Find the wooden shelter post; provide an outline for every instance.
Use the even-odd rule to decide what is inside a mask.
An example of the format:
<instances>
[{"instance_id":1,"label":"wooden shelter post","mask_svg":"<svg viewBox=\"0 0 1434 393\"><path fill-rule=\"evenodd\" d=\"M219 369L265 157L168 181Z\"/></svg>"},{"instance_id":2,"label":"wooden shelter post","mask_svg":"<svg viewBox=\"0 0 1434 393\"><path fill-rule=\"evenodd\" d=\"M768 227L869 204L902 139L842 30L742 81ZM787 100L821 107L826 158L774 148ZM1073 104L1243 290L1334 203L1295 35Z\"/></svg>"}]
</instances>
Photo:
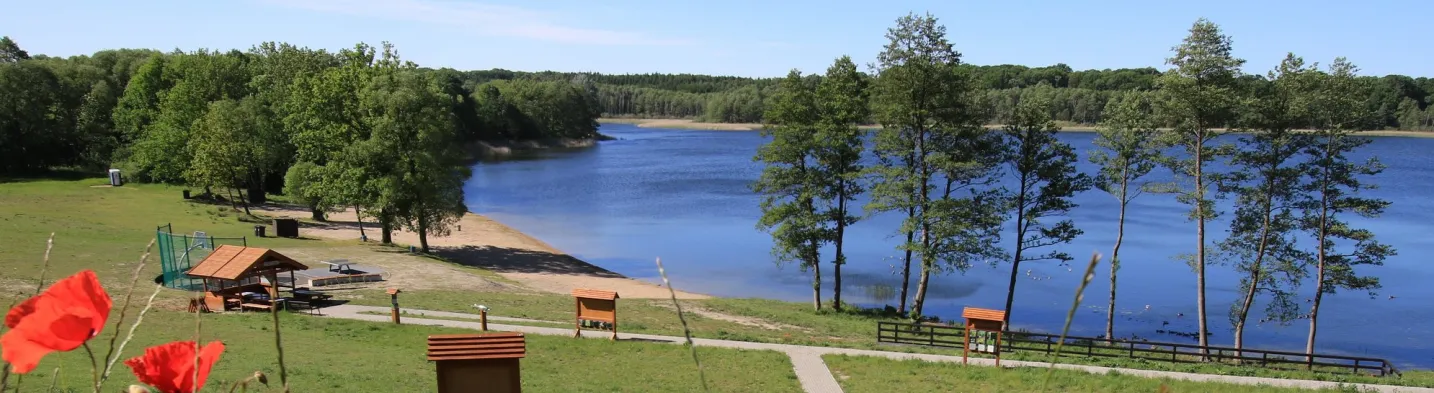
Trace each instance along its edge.
<instances>
[{"instance_id":1,"label":"wooden shelter post","mask_svg":"<svg viewBox=\"0 0 1434 393\"><path fill-rule=\"evenodd\" d=\"M393 323L397 324L401 324L400 315L400 311L398 301L398 295L402 291L398 288L391 288L387 290L387 293L391 295L391 316Z\"/></svg>"}]
</instances>

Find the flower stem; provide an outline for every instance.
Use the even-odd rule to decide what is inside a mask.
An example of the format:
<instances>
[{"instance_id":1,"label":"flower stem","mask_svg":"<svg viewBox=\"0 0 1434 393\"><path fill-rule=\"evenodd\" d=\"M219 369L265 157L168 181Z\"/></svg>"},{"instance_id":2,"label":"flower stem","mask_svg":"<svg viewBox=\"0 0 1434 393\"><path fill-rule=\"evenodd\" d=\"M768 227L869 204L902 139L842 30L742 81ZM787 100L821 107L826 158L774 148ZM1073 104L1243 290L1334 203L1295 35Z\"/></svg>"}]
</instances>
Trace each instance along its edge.
<instances>
[{"instance_id":1,"label":"flower stem","mask_svg":"<svg viewBox=\"0 0 1434 393\"><path fill-rule=\"evenodd\" d=\"M100 384L98 363L93 352L88 344L87 340L83 345L89 358L90 358L92 367L92 383L93 391L96 393L100 393Z\"/></svg>"},{"instance_id":2,"label":"flower stem","mask_svg":"<svg viewBox=\"0 0 1434 393\"><path fill-rule=\"evenodd\" d=\"M125 320L129 306L141 273L145 266L155 241L151 240L133 273L131 282L125 296L121 306L119 315L114 325L112 337L109 341L108 351L104 358L106 366L101 373L100 383L103 383L108 377L110 369L113 364L113 358L117 358L119 355L116 351L116 342L120 333L120 326ZM150 306L147 303L146 310Z\"/></svg>"},{"instance_id":3,"label":"flower stem","mask_svg":"<svg viewBox=\"0 0 1434 393\"><path fill-rule=\"evenodd\" d=\"M697 368L700 381L704 391L709 390L705 380L705 374L698 356L695 344L693 343L689 329L681 310L680 304L677 299L673 288L658 257L657 257L656 262L660 274L664 284L668 289L679 319L682 325L687 346L689 347L693 360Z\"/></svg>"},{"instance_id":4,"label":"flower stem","mask_svg":"<svg viewBox=\"0 0 1434 393\"><path fill-rule=\"evenodd\" d=\"M271 303L271 313L273 321L274 333L274 340L278 357L278 363L280 375L280 383L287 388L287 377L281 340L281 336L278 309L278 304ZM275 287L275 292L277 293L278 280L273 280Z\"/></svg>"}]
</instances>

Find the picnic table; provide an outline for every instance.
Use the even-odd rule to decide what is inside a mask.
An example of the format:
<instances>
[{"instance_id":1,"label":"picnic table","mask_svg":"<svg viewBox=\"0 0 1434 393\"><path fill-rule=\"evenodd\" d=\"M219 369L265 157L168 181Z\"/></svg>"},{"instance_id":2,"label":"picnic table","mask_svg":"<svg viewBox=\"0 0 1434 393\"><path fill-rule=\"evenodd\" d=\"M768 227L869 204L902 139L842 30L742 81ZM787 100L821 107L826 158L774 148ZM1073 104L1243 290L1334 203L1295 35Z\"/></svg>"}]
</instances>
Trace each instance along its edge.
<instances>
[{"instance_id":1,"label":"picnic table","mask_svg":"<svg viewBox=\"0 0 1434 393\"><path fill-rule=\"evenodd\" d=\"M304 289L294 289L292 292L296 298L307 300L316 300L320 301L325 300L331 300L332 295L323 292Z\"/></svg>"},{"instance_id":2,"label":"picnic table","mask_svg":"<svg viewBox=\"0 0 1434 393\"><path fill-rule=\"evenodd\" d=\"M329 271L332 272L340 272L340 273L352 270L351 267L351 262L345 259L334 259L336 260L322 261L320 262L329 265Z\"/></svg>"}]
</instances>

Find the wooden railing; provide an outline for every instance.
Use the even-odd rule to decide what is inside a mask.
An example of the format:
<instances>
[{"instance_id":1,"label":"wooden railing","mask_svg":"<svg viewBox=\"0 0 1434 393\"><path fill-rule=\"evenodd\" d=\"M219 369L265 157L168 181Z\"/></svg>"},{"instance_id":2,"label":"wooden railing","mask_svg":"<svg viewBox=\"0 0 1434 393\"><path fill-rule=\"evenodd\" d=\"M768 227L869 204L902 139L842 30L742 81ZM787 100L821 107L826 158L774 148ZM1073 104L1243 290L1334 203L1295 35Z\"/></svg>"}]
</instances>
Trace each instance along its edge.
<instances>
[{"instance_id":1,"label":"wooden railing","mask_svg":"<svg viewBox=\"0 0 1434 393\"><path fill-rule=\"evenodd\" d=\"M1102 338L1066 336L1061 355L1096 357L1121 357L1183 363L1215 362L1277 368L1281 365L1297 365L1306 370L1337 373L1344 372L1382 376L1397 375L1399 371L1387 360L1378 358L1317 354L1310 355L1295 352L1211 346L1202 347L1198 345L1178 343L1119 340L1108 341ZM877 322L877 342L955 348L963 348L964 326L895 322ZM1032 351L1053 354L1060 339L1059 335L1008 331L1003 334L1001 346L1003 352Z\"/></svg>"}]
</instances>

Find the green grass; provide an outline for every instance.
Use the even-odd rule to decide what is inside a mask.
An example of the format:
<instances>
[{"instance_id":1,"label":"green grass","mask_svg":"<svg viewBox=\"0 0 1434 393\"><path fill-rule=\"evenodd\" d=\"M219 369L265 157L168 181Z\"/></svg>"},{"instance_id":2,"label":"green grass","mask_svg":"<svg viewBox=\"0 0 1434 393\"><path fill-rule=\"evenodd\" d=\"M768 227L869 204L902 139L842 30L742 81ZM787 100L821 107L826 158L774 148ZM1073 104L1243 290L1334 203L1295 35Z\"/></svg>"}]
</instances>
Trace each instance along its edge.
<instances>
[{"instance_id":1,"label":"green grass","mask_svg":"<svg viewBox=\"0 0 1434 393\"><path fill-rule=\"evenodd\" d=\"M285 360L290 383L294 392L340 392L345 391L408 392L435 391L435 366L425 359L426 337L431 334L474 333L470 330L332 319L281 313ZM527 355L521 361L524 390L535 392L663 392L700 390L700 383L688 349L682 346L527 335ZM206 392L225 392L235 380L246 377L256 370L265 372L273 386L278 384L279 376L269 314L249 313L203 316L203 341L223 340L227 348L211 375ZM800 392L787 355L778 352L704 348L698 349L712 392ZM171 341L193 339L194 314L179 312L150 312L120 360L139 355L145 347ZM50 355L23 382L23 391L44 391L56 367L61 367L59 385L75 389L90 383L89 359L81 349L69 353ZM136 382L128 368L118 363L104 391L113 391ZM110 327L94 342L101 357L111 332Z\"/></svg>"},{"instance_id":2,"label":"green grass","mask_svg":"<svg viewBox=\"0 0 1434 393\"><path fill-rule=\"evenodd\" d=\"M156 226L172 222L175 233L190 233L199 230L216 237L247 237L250 245L264 247L313 246L326 241L317 240L253 237L253 223L238 220L241 214L228 207L183 200L180 187L131 183L120 187L90 187L107 184L103 178L79 180L21 180L0 184L0 246L0 278L33 282L39 275L47 239L52 231L55 235L55 246L51 257L50 278L56 278L88 268L95 270L107 285L130 279L134 265L148 242L154 239ZM155 256L146 269L144 279L151 279L160 273L159 261Z\"/></svg>"},{"instance_id":3,"label":"green grass","mask_svg":"<svg viewBox=\"0 0 1434 393\"><path fill-rule=\"evenodd\" d=\"M1048 368L997 368L908 360L902 361L873 357L838 355L826 355L824 360L847 393L904 391L909 392L936 391L993 392L1157 392L1163 384L1172 392L1243 392L1262 393L1315 391L1297 389L1149 378L1113 373L1101 375L1071 370L1055 370L1047 384ZM1317 391L1355 391L1349 390L1327 389Z\"/></svg>"},{"instance_id":4,"label":"green grass","mask_svg":"<svg viewBox=\"0 0 1434 393\"><path fill-rule=\"evenodd\" d=\"M682 300L688 325L695 337L788 344L866 348L887 348L875 342L875 318L834 312L814 313L804 304L761 299L706 299L702 300ZM440 290L414 290L404 292L399 298L401 307L424 310L474 313L473 303L489 306L491 315L563 322L572 322L574 301L569 295L538 293L482 293ZM624 332L682 336L682 326L669 300L647 299L619 299L618 304L619 331ZM355 304L388 307L389 297L379 289L337 293L338 298L351 300ZM690 311L695 307L730 315L754 318L768 326L754 326L704 316Z\"/></svg>"},{"instance_id":5,"label":"green grass","mask_svg":"<svg viewBox=\"0 0 1434 393\"><path fill-rule=\"evenodd\" d=\"M689 312L684 312L694 337L743 341L838 347L959 356L959 349L880 344L875 341L875 321L887 319L837 312L812 312L809 304L760 299L715 299L682 300L686 311L692 306L733 315L752 317L796 327L776 330L708 318ZM1399 377L1379 377L1333 372L1313 372L1297 369L1282 369L1214 363L1180 363L1123 357L1087 356L1084 350L1068 346L1059 358L1036 351L1017 351L1004 354L1003 359L1209 374L1428 387L1434 387L1434 371L1406 371ZM481 304L489 306L491 315L571 323L573 304L570 296L557 294L523 294L417 290L400 295L400 304L403 308L466 313L477 313L470 305ZM671 304L665 300L621 299L619 303L619 332L682 336L682 327L673 310L655 304ZM381 290L351 292L339 297L351 297L354 304L388 307L388 297ZM563 325L519 323L490 321L490 323L551 327ZM1117 349L1107 349L1103 352L1126 353Z\"/></svg>"},{"instance_id":6,"label":"green grass","mask_svg":"<svg viewBox=\"0 0 1434 393\"><path fill-rule=\"evenodd\" d=\"M4 303L33 291L48 235L54 231L56 239L47 281L52 281L86 268L95 269L118 303L137 259L159 224L173 223L176 233L203 230L214 236L243 236L252 234L252 226L230 208L180 199L181 187L135 184L115 188L90 186L106 184L104 178L72 180L23 179L0 184L0 294L9 295ZM875 342L875 322L889 319L853 313L812 312L809 304L759 299L682 300L686 317L695 337L748 341L958 355L959 350L883 345ZM571 323L573 302L566 294L472 292L406 289L399 302L404 308L473 313L472 304L488 305L494 315ZM1215 374L1307 379L1434 387L1434 371L1406 371L1400 378L1380 378L1217 364L1195 364L1068 354L1054 359L1042 353L1022 351L1009 354L1006 359L1042 361ZM619 300L620 332L682 336L682 327L668 300L626 299ZM250 239L250 245L275 248L328 246L377 248L350 241L270 238ZM334 291L340 298L367 305L388 306L388 296L380 290ZM754 326L700 315L689 311L697 309L750 318L771 326ZM140 280L143 284L160 272L158 257L154 255ZM360 339L350 344L383 354L382 344ZM177 302L185 293L165 290L162 301ZM498 279L491 272L471 269L489 279Z\"/></svg>"}]
</instances>

